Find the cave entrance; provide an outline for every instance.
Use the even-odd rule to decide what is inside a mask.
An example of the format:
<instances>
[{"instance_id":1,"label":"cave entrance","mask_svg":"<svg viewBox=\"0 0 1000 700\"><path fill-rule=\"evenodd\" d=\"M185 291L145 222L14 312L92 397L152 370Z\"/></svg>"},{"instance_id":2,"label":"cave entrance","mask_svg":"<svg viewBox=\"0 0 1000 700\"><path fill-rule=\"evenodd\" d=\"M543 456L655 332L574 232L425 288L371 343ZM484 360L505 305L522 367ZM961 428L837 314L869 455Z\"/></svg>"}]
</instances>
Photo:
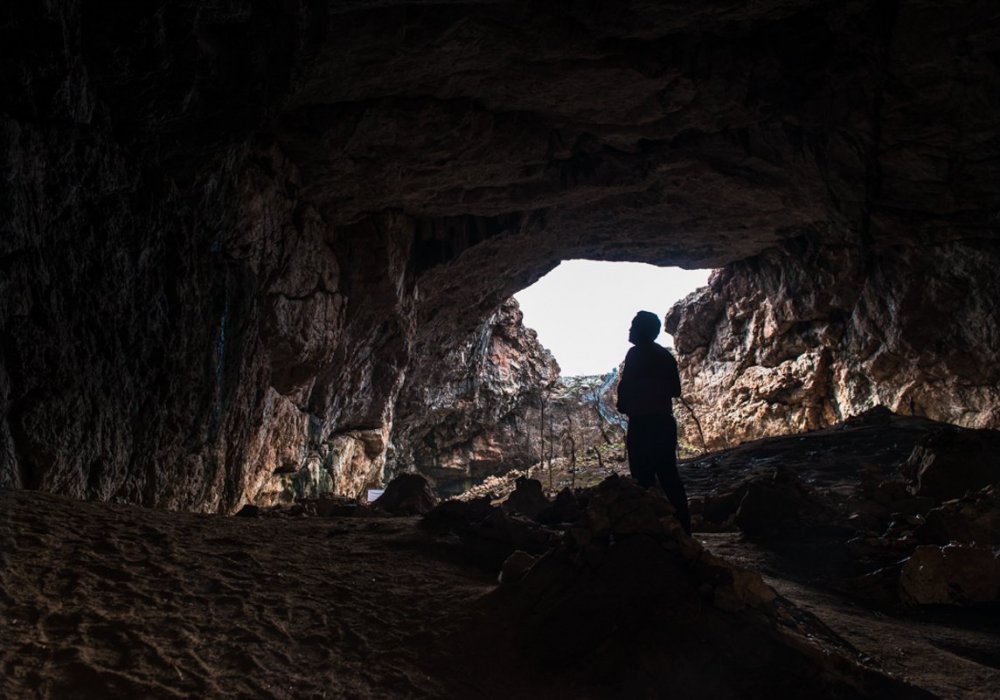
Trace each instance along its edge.
<instances>
[{"instance_id":1,"label":"cave entrance","mask_svg":"<svg viewBox=\"0 0 1000 700\"><path fill-rule=\"evenodd\" d=\"M417 470L432 477L441 496L509 492L518 475L539 479L550 497L563 488L595 485L613 472L627 473L624 448L625 419L614 409L619 367L629 347L628 329L637 310L650 310L662 319L675 303L706 284L711 270L690 270L639 263L568 259L538 281L518 293L487 320L476 341L477 350L466 357L483 358L467 382L447 391L464 398L435 413L423 412L409 424L421 428L418 441L399 431L397 445L409 448ZM672 342L665 332L656 340L667 347Z\"/></svg>"},{"instance_id":2,"label":"cave entrance","mask_svg":"<svg viewBox=\"0 0 1000 700\"><path fill-rule=\"evenodd\" d=\"M627 338L629 325L636 312L641 309L652 311L662 318L672 305L706 283L711 270L690 270L632 262L612 262L574 259L565 261L537 282L515 295L524 316L524 325L536 331L540 342L552 353L559 365L562 377L602 375L617 367L630 347ZM671 346L670 337L664 334L657 339L662 345Z\"/></svg>"}]
</instances>

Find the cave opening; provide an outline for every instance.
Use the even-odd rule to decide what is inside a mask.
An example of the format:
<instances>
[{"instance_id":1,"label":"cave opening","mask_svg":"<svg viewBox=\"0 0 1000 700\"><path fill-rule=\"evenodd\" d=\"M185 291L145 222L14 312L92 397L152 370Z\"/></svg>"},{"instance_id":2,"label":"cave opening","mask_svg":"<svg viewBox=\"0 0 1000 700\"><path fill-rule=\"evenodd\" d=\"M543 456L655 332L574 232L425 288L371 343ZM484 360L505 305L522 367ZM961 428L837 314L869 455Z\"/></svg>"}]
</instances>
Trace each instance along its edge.
<instances>
[{"instance_id":1,"label":"cave opening","mask_svg":"<svg viewBox=\"0 0 1000 700\"><path fill-rule=\"evenodd\" d=\"M520 475L543 480L549 497L563 488L588 487L612 473L625 473L623 435L624 417L615 410L619 368L630 346L627 329L637 311L651 308L663 320L668 310L706 284L711 270L694 270L643 263L579 259L567 259L502 305L501 310L485 320L473 356L484 360L465 373L461 401L441 411L401 415L394 436L396 469L405 450L411 461L402 467L430 477L439 496L457 496L485 492ZM690 408L675 404L685 432L681 454L691 456L702 450L690 440L696 434ZM656 342L672 349L671 336L663 330ZM447 387L427 386L427 392L454 395Z\"/></svg>"},{"instance_id":2,"label":"cave opening","mask_svg":"<svg viewBox=\"0 0 1000 700\"><path fill-rule=\"evenodd\" d=\"M524 325L536 332L542 345L552 353L564 377L604 375L619 365L628 349L627 330L634 314L641 309L653 310L662 319L673 305L706 284L711 270L687 270L676 267L662 267L641 263L615 262L573 259L564 261L532 285L514 295L522 311ZM672 348L670 336L664 332L657 341Z\"/></svg>"}]
</instances>

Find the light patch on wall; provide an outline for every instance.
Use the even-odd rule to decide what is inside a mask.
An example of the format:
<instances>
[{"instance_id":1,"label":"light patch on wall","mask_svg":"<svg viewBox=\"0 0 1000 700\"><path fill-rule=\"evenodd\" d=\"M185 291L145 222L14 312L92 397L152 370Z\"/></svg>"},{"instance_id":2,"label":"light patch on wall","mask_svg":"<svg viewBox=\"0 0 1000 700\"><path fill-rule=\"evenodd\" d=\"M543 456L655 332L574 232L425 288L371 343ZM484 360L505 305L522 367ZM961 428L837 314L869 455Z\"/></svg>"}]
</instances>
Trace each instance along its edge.
<instances>
[{"instance_id":1,"label":"light patch on wall","mask_svg":"<svg viewBox=\"0 0 1000 700\"><path fill-rule=\"evenodd\" d=\"M662 318L673 304L707 282L711 270L686 270L639 263L621 263L584 260L570 260L564 262L536 283L515 295L524 314L524 325L537 331L541 343L551 351L560 365L562 376L594 375L606 373L619 364L630 346L627 339L631 319L638 310L649 310ZM663 334L657 339L660 344L671 346L671 337Z\"/></svg>"}]
</instances>

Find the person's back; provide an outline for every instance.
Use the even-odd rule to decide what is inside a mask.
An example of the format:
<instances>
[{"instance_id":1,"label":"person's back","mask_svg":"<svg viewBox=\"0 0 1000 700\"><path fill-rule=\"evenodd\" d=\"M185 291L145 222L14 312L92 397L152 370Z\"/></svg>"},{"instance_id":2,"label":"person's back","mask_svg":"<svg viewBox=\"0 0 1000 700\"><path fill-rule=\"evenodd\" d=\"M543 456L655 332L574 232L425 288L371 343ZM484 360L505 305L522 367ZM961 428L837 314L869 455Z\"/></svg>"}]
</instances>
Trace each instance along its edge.
<instances>
[{"instance_id":1,"label":"person's back","mask_svg":"<svg viewBox=\"0 0 1000 700\"><path fill-rule=\"evenodd\" d=\"M627 353L618 392L618 410L630 417L660 413L672 414L672 398L680 396L680 381L676 360L668 350L652 341L636 343Z\"/></svg>"},{"instance_id":2,"label":"person's back","mask_svg":"<svg viewBox=\"0 0 1000 700\"><path fill-rule=\"evenodd\" d=\"M691 532L686 493L677 471L676 462L677 429L672 414L672 398L680 396L681 390L677 362L668 350L654 342L660 330L659 318L650 312L640 311L633 320L628 339L635 345L627 353L618 389L617 409L629 417L626 439L630 471L633 477L643 486L650 487L658 480L668 498L674 506L679 521L687 534Z\"/></svg>"}]
</instances>

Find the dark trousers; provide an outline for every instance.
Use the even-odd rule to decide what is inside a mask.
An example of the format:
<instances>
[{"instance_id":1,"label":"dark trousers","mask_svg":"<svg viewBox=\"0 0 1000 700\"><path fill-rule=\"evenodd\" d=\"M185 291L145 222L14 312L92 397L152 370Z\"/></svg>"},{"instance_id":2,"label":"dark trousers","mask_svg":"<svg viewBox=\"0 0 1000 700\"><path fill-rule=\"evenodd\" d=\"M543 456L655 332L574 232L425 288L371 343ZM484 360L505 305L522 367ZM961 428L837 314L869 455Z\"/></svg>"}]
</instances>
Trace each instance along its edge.
<instances>
[{"instance_id":1,"label":"dark trousers","mask_svg":"<svg viewBox=\"0 0 1000 700\"><path fill-rule=\"evenodd\" d=\"M645 487L652 487L658 478L661 487L676 511L676 515L685 531L690 535L691 525L686 492L678 474L676 459L677 431L676 422L670 414L654 414L633 417L629 419L626 440L631 476Z\"/></svg>"}]
</instances>

